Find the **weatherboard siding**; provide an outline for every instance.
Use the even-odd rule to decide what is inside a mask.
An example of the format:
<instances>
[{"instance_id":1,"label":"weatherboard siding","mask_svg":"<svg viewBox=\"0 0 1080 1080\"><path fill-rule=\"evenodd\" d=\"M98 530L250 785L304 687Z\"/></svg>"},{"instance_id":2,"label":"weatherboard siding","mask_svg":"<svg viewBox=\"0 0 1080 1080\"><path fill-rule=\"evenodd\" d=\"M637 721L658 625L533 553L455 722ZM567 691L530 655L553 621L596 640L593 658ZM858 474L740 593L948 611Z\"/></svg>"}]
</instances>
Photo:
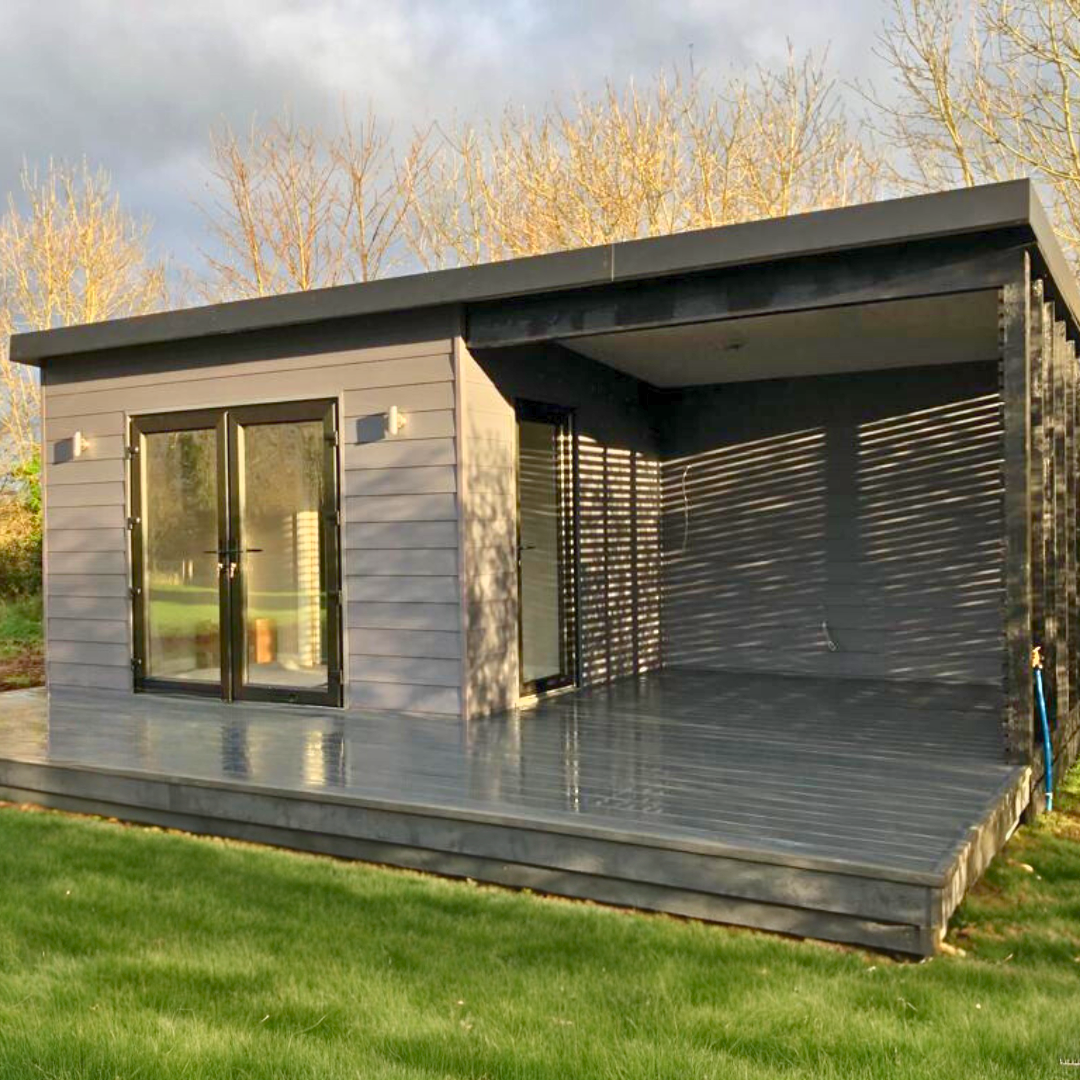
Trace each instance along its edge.
<instances>
[{"instance_id":1,"label":"weatherboard siding","mask_svg":"<svg viewBox=\"0 0 1080 1080\"><path fill-rule=\"evenodd\" d=\"M455 399L452 354L456 316L444 308L320 327L183 343L94 358L50 361L44 382L45 556L48 679L52 687L131 689L130 551L126 521L129 494L125 450L127 418L143 413L236 406L270 401L332 398L340 402L344 642L348 706L460 715L461 703ZM407 417L405 429L394 439L386 435L384 413L393 404ZM79 430L90 441L85 455L70 461L70 439Z\"/></svg>"}]
</instances>

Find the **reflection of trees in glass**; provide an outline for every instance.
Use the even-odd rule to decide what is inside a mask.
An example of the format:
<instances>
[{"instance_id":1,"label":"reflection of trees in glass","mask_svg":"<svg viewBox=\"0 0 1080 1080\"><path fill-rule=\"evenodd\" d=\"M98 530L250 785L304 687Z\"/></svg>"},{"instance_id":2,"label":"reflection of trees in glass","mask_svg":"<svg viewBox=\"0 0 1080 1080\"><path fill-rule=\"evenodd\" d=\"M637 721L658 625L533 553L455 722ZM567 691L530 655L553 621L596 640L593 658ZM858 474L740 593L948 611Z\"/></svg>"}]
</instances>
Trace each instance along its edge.
<instances>
[{"instance_id":1,"label":"reflection of trees in glass","mask_svg":"<svg viewBox=\"0 0 1080 1080\"><path fill-rule=\"evenodd\" d=\"M149 570L158 575L175 575L182 580L184 561L207 562L196 558L204 551L217 547L217 484L216 433L212 430L152 433L146 437L146 489L145 527L147 539Z\"/></svg>"},{"instance_id":2,"label":"reflection of trees in glass","mask_svg":"<svg viewBox=\"0 0 1080 1080\"><path fill-rule=\"evenodd\" d=\"M324 481L324 457L323 424L319 421L251 425L243 431L241 471L243 482L242 535L251 554L244 557L246 615L249 621L248 664L274 663L280 669L276 679L290 680L283 672L316 669L323 659L325 635L321 629L322 558L319 523Z\"/></svg>"},{"instance_id":3,"label":"reflection of trees in glass","mask_svg":"<svg viewBox=\"0 0 1080 1080\"><path fill-rule=\"evenodd\" d=\"M323 466L324 448L322 423L318 421L257 425L246 428L244 435L244 473L245 499L247 506L261 517L290 516L301 510L319 510L323 495Z\"/></svg>"}]
</instances>

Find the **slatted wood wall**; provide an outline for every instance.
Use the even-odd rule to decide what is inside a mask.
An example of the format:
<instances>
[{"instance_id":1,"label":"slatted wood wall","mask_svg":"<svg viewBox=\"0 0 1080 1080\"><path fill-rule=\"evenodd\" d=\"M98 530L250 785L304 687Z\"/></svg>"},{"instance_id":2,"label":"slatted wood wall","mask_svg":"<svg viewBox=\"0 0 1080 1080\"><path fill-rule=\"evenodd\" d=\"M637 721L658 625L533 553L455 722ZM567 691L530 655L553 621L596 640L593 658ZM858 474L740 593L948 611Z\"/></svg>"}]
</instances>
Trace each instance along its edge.
<instances>
[{"instance_id":1,"label":"slatted wood wall","mask_svg":"<svg viewBox=\"0 0 1080 1080\"><path fill-rule=\"evenodd\" d=\"M951 681L1000 685L1003 659L1002 456L1001 400L994 361L980 363L705 387L667 394L663 447L664 561L663 611L664 665L837 677Z\"/></svg>"},{"instance_id":2,"label":"slatted wood wall","mask_svg":"<svg viewBox=\"0 0 1080 1080\"><path fill-rule=\"evenodd\" d=\"M608 447L585 435L578 439L580 542L581 651L580 668L582 685L591 685L652 670L660 666L660 469L657 457L630 450Z\"/></svg>"},{"instance_id":3,"label":"slatted wood wall","mask_svg":"<svg viewBox=\"0 0 1080 1080\"><path fill-rule=\"evenodd\" d=\"M1029 341L1031 418L1030 527L1032 559L1032 641L1042 646L1047 703L1052 722L1054 751L1059 775L1076 759L1080 743L1080 613L1077 578L1080 561L1080 531L1077 527L1077 499L1080 492L1080 374L1076 345L1055 302L1047 297L1043 281L1036 279L1031 284ZM1033 762L1038 779L1043 771L1041 752L1036 751ZM1037 749L1041 739L1036 728L1034 741Z\"/></svg>"}]
</instances>

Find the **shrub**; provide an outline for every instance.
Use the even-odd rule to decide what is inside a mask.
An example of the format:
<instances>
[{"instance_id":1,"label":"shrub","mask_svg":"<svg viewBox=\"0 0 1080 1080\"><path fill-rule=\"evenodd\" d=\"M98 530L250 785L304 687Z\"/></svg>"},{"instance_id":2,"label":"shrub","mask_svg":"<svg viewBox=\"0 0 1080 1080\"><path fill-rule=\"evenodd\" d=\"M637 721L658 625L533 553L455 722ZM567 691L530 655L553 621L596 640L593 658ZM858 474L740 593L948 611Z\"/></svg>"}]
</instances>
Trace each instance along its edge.
<instances>
[{"instance_id":1,"label":"shrub","mask_svg":"<svg viewBox=\"0 0 1080 1080\"><path fill-rule=\"evenodd\" d=\"M12 472L15 488L0 496L0 596L25 596L40 592L42 583L42 536L40 474L40 460L35 457Z\"/></svg>"}]
</instances>

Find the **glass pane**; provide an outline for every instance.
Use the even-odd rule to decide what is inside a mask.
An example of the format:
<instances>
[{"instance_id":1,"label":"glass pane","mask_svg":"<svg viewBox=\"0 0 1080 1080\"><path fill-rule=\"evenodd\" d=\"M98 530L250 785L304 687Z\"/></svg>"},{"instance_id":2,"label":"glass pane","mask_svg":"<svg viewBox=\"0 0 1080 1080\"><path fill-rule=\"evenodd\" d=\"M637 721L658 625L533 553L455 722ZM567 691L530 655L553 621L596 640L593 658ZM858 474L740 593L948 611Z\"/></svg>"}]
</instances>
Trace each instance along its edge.
<instances>
[{"instance_id":1,"label":"glass pane","mask_svg":"<svg viewBox=\"0 0 1080 1080\"><path fill-rule=\"evenodd\" d=\"M320 519L323 500L325 446L322 421L245 425L239 432L242 495L241 527L243 591L243 627L246 655L246 680L247 684L294 689L327 689L327 601Z\"/></svg>"},{"instance_id":2,"label":"glass pane","mask_svg":"<svg viewBox=\"0 0 1080 1080\"><path fill-rule=\"evenodd\" d=\"M560 604L558 490L558 428L550 423L522 420L519 424L519 488L522 681L528 683L562 674L562 625Z\"/></svg>"},{"instance_id":3,"label":"glass pane","mask_svg":"<svg viewBox=\"0 0 1080 1080\"><path fill-rule=\"evenodd\" d=\"M143 499L147 641L145 674L151 677L206 682L220 682L220 651L217 555L218 543L216 433L211 429L147 434L145 438L145 489Z\"/></svg>"}]
</instances>

